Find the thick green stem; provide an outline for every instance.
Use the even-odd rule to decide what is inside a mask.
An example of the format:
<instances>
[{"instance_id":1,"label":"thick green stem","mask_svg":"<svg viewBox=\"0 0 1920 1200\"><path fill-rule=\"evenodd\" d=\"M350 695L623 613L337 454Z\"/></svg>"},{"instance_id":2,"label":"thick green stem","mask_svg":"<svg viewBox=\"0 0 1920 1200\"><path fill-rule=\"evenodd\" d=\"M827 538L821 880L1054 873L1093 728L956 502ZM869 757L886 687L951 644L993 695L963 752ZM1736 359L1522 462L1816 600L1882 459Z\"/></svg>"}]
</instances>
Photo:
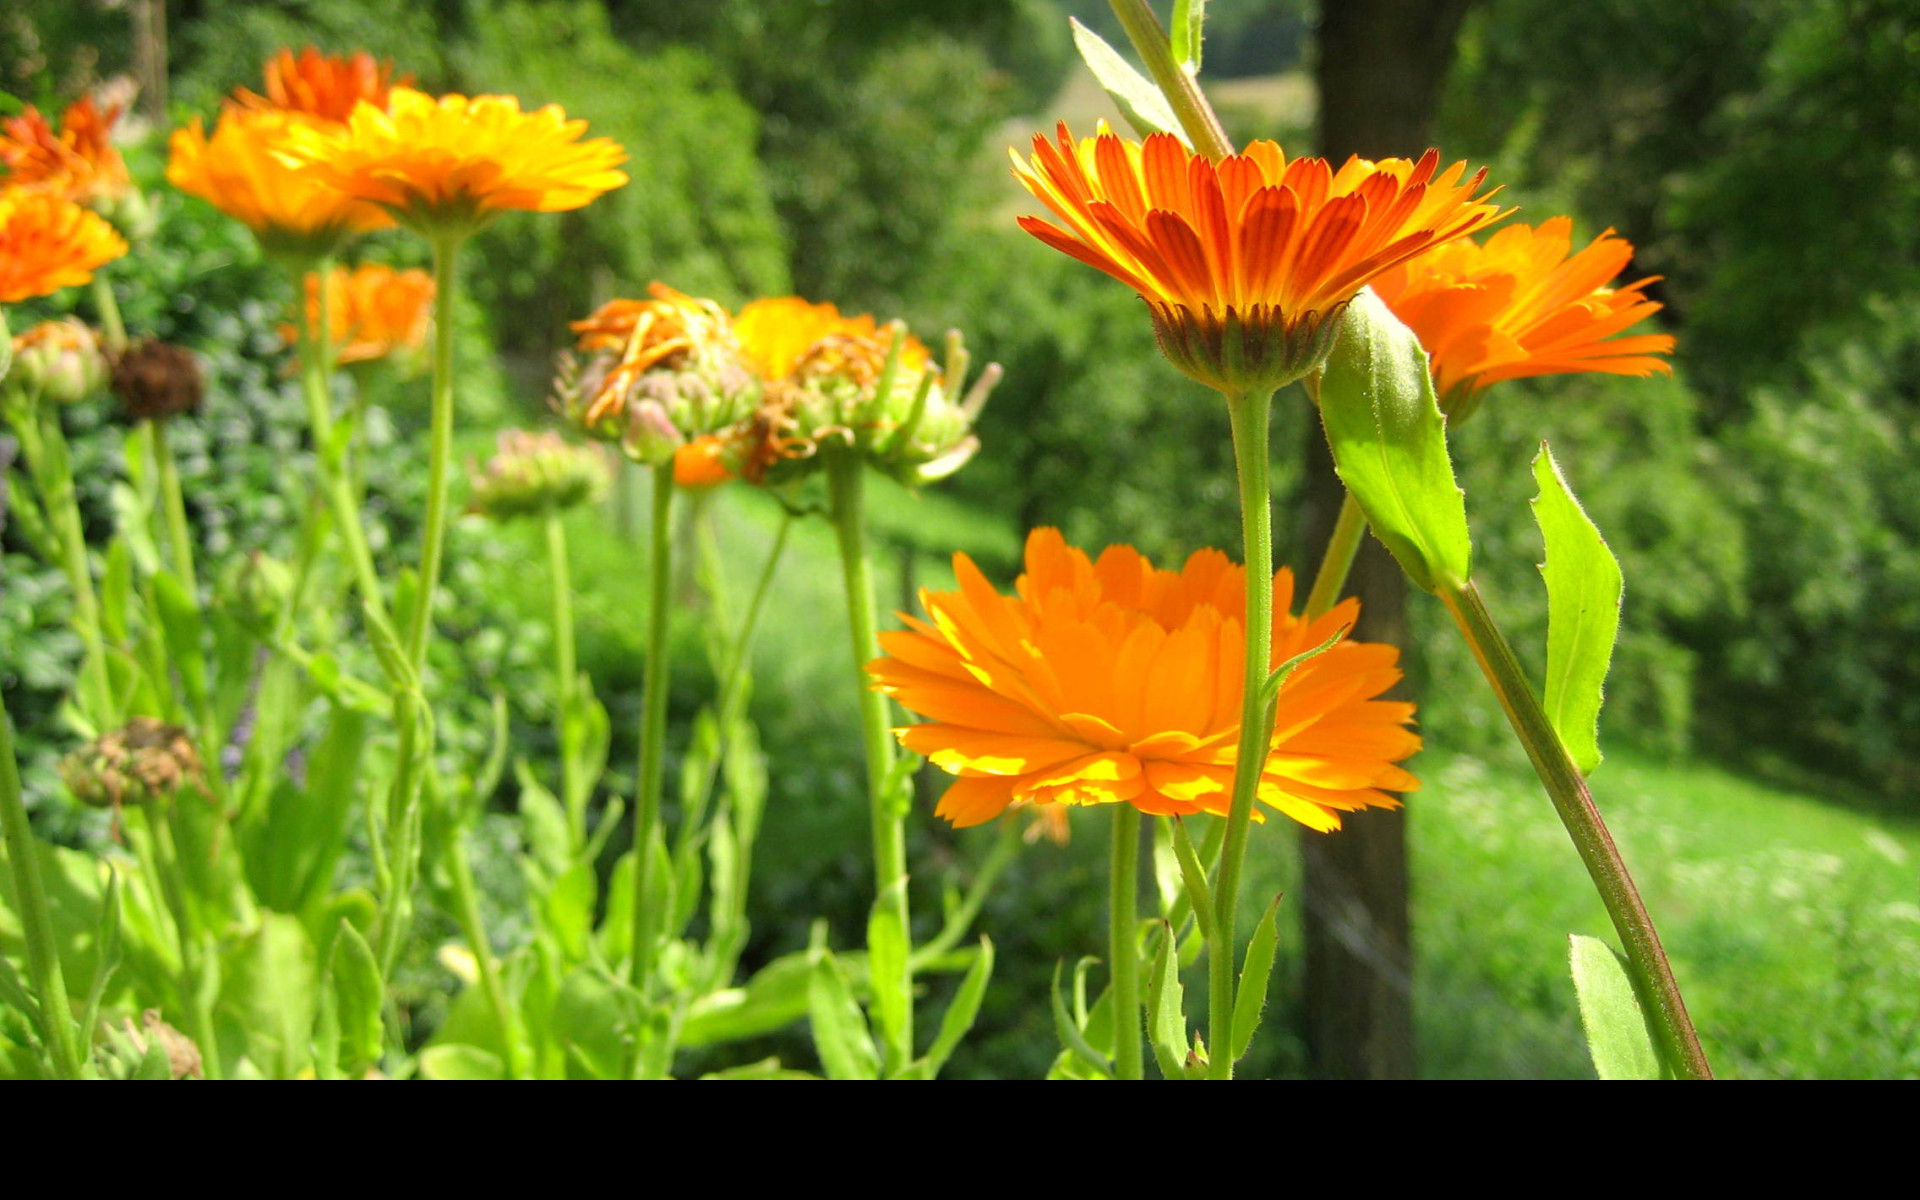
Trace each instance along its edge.
<instances>
[{"instance_id":1,"label":"thick green stem","mask_svg":"<svg viewBox=\"0 0 1920 1200\"><path fill-rule=\"evenodd\" d=\"M1312 585L1305 607L1305 619L1312 620L1328 612L1339 599L1368 526L1366 518L1358 502L1350 492L1345 492L1341 509Z\"/></svg>"},{"instance_id":2,"label":"thick green stem","mask_svg":"<svg viewBox=\"0 0 1920 1200\"><path fill-rule=\"evenodd\" d=\"M425 668L435 595L439 582L447 522L448 485L452 451L454 413L453 390L453 339L458 239L445 237L433 241L433 266L435 285L434 337L428 494L418 586L408 630L407 653L417 675Z\"/></svg>"},{"instance_id":3,"label":"thick green stem","mask_svg":"<svg viewBox=\"0 0 1920 1200\"><path fill-rule=\"evenodd\" d=\"M657 914L648 901L653 841L659 826L664 767L668 686L670 678L670 609L672 589L672 544L671 511L674 492L673 471L671 462L655 467L651 528L650 599L647 651L643 683L643 703L634 842L635 861L630 982L645 994L650 988Z\"/></svg>"},{"instance_id":4,"label":"thick green stem","mask_svg":"<svg viewBox=\"0 0 1920 1200\"><path fill-rule=\"evenodd\" d=\"M1137 889L1141 814L1131 804L1114 804L1110 872L1109 943L1115 1036L1114 1045L1115 1075L1120 1080L1140 1080L1143 1076L1143 1046L1144 1028L1139 979Z\"/></svg>"},{"instance_id":5,"label":"thick green stem","mask_svg":"<svg viewBox=\"0 0 1920 1200\"><path fill-rule=\"evenodd\" d=\"M561 796L566 809L574 852L581 853L587 845L585 789L579 784L579 764L568 746L567 731L570 724L577 677L576 646L568 547L562 514L556 511L546 515L545 528L553 603L553 635L555 646L555 701L554 730L561 761Z\"/></svg>"},{"instance_id":6,"label":"thick green stem","mask_svg":"<svg viewBox=\"0 0 1920 1200\"><path fill-rule=\"evenodd\" d=\"M1471 583L1443 584L1439 593L1461 629L1530 758L1595 885L1624 946L1636 990L1672 1070L1686 1079L1711 1079L1712 1074L1652 920L1581 775L1568 756L1510 644L1495 623L1476 587Z\"/></svg>"},{"instance_id":7,"label":"thick green stem","mask_svg":"<svg viewBox=\"0 0 1920 1200\"><path fill-rule=\"evenodd\" d=\"M126 348L128 340L122 316L114 293L104 272L94 274L93 293L101 324L103 348L111 355L117 355Z\"/></svg>"},{"instance_id":8,"label":"thick green stem","mask_svg":"<svg viewBox=\"0 0 1920 1200\"><path fill-rule=\"evenodd\" d=\"M1215 887L1214 939L1209 947L1209 1022L1210 1078L1231 1079L1233 1072L1232 1046L1238 893L1251 813L1269 749L1271 716L1260 700L1271 665L1273 555L1269 476L1269 436L1271 393L1261 392L1227 397L1240 487L1246 580L1245 651L1241 724L1233 792Z\"/></svg>"},{"instance_id":9,"label":"thick green stem","mask_svg":"<svg viewBox=\"0 0 1920 1200\"><path fill-rule=\"evenodd\" d=\"M75 1037L73 1011L60 964L50 910L19 778L10 717L0 708L0 833L4 839L11 871L16 912L20 915L29 978L39 1005L47 1051L55 1074L64 1079L80 1079L81 1065Z\"/></svg>"},{"instance_id":10,"label":"thick green stem","mask_svg":"<svg viewBox=\"0 0 1920 1200\"><path fill-rule=\"evenodd\" d=\"M344 447L339 446L332 414L330 379L333 363L328 313L331 300L332 272L330 259L313 264L318 281L318 318L303 300L300 306L302 331L300 347L301 382L308 409L309 423L321 477L320 484L345 546L356 587L364 602L384 617L387 609L361 519L361 508L345 468ZM297 292L305 298L304 270L294 271Z\"/></svg>"},{"instance_id":11,"label":"thick green stem","mask_svg":"<svg viewBox=\"0 0 1920 1200\"><path fill-rule=\"evenodd\" d=\"M149 421L151 436L167 530L175 567L190 597L198 604L198 589L191 534L187 519L176 459L172 450L167 420Z\"/></svg>"},{"instance_id":12,"label":"thick green stem","mask_svg":"<svg viewBox=\"0 0 1920 1200\"><path fill-rule=\"evenodd\" d=\"M1194 79L1174 61L1168 35L1144 0L1110 0L1111 8L1196 149L1215 161L1232 153L1232 147L1219 120Z\"/></svg>"},{"instance_id":13,"label":"thick green stem","mask_svg":"<svg viewBox=\"0 0 1920 1200\"><path fill-rule=\"evenodd\" d=\"M480 908L478 892L465 843L465 832L461 831L455 835L460 844L449 857L448 865L456 906L455 915L474 958L482 989L506 1047L506 1071L509 1079L523 1079L526 1074L520 1025L517 1014L509 1002L492 949Z\"/></svg>"},{"instance_id":14,"label":"thick green stem","mask_svg":"<svg viewBox=\"0 0 1920 1200\"><path fill-rule=\"evenodd\" d=\"M861 729L866 756L877 895L893 906L899 926L911 938L910 911L906 888L905 810L895 793L896 755L886 697L871 688L864 666L879 655L875 593L867 541L863 492L864 462L851 447L826 448L830 512L841 558L853 658L853 671L860 700ZM894 989L901 993L906 1019L887 1047L888 1070L905 1066L912 1058L911 956L895 979L872 979L873 990Z\"/></svg>"}]
</instances>

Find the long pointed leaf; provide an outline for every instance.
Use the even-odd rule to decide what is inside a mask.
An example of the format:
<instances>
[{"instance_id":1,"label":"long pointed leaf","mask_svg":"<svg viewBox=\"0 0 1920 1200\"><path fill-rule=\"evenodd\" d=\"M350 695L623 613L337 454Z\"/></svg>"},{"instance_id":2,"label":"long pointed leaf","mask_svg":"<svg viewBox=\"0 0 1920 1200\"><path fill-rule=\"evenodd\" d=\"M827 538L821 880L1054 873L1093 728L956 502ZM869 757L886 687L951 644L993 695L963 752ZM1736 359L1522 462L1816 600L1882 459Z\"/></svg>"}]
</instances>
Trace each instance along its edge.
<instances>
[{"instance_id":1,"label":"long pointed leaf","mask_svg":"<svg viewBox=\"0 0 1920 1200\"><path fill-rule=\"evenodd\" d=\"M1550 721L1582 775L1590 775L1602 759L1596 734L1605 680L1618 631L1623 593L1623 576L1616 559L1570 489L1546 442L1532 465L1541 491L1532 504L1547 549L1542 570L1548 594L1548 637L1544 703Z\"/></svg>"}]
</instances>

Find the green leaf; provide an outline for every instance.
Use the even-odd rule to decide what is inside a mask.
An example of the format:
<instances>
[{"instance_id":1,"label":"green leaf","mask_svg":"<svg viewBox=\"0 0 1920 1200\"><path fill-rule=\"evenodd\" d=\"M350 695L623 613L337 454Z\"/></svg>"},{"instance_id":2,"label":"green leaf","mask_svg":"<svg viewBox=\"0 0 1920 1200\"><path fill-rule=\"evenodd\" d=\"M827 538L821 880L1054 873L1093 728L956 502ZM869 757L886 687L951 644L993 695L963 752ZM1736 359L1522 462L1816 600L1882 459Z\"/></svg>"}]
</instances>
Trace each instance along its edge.
<instances>
[{"instance_id":1,"label":"green leaf","mask_svg":"<svg viewBox=\"0 0 1920 1200\"><path fill-rule=\"evenodd\" d=\"M936 1076L956 1047L970 1030L978 1014L993 970L994 952L991 940L983 934L980 939L980 952L966 974L942 1017L938 1034L923 1061L927 1064L927 1077Z\"/></svg>"},{"instance_id":2,"label":"green leaf","mask_svg":"<svg viewBox=\"0 0 1920 1200\"><path fill-rule=\"evenodd\" d=\"M807 1015L812 967L809 956L801 952L773 960L749 979L744 987L724 989L698 998L691 1005L682 1031L681 1044L692 1047L742 1040L776 1031Z\"/></svg>"},{"instance_id":3,"label":"green leaf","mask_svg":"<svg viewBox=\"0 0 1920 1200\"><path fill-rule=\"evenodd\" d=\"M163 572L154 578L155 598L171 665L177 673L195 712L206 702L207 679L202 641L202 623L198 605L178 578L170 572Z\"/></svg>"},{"instance_id":4,"label":"green leaf","mask_svg":"<svg viewBox=\"0 0 1920 1200\"><path fill-rule=\"evenodd\" d=\"M1447 447L1445 422L1435 397L1426 355L1414 334L1369 290L1363 290L1347 308L1320 384L1321 414L1339 475L1362 508L1376 537L1391 551L1411 580L1425 591L1434 592L1444 584L1462 584L1469 578L1471 546L1463 495L1456 482Z\"/></svg>"},{"instance_id":5,"label":"green leaf","mask_svg":"<svg viewBox=\"0 0 1920 1200\"><path fill-rule=\"evenodd\" d=\"M1237 1062L1246 1055L1259 1024L1266 999L1277 947L1277 913L1280 897L1276 896L1263 915L1250 940L1244 959L1235 1001L1232 1024L1232 1059Z\"/></svg>"},{"instance_id":6,"label":"green leaf","mask_svg":"<svg viewBox=\"0 0 1920 1200\"><path fill-rule=\"evenodd\" d=\"M558 799L536 777L525 758L515 758L514 770L519 789L518 805L522 826L532 860L550 877L559 875L566 870L573 860L572 838L566 813Z\"/></svg>"},{"instance_id":7,"label":"green leaf","mask_svg":"<svg viewBox=\"0 0 1920 1200\"><path fill-rule=\"evenodd\" d=\"M1176 815L1171 821L1174 848L1187 893L1192 914L1204 939L1212 939L1214 905L1208 880L1182 819Z\"/></svg>"},{"instance_id":8,"label":"green leaf","mask_svg":"<svg viewBox=\"0 0 1920 1200\"><path fill-rule=\"evenodd\" d=\"M1596 734L1605 678L1618 631L1624 580L1617 560L1569 488L1546 442L1532 465L1541 491L1532 504L1546 547L1546 560L1541 566L1548 594L1548 638L1544 704L1550 721L1579 771L1589 776L1602 761Z\"/></svg>"},{"instance_id":9,"label":"green leaf","mask_svg":"<svg viewBox=\"0 0 1920 1200\"><path fill-rule=\"evenodd\" d=\"M383 1042L382 1010L384 995L377 959L365 939L351 921L340 919L330 955L329 969L339 1028L341 1069L349 1079L360 1079L379 1059Z\"/></svg>"},{"instance_id":10,"label":"green leaf","mask_svg":"<svg viewBox=\"0 0 1920 1200\"><path fill-rule=\"evenodd\" d=\"M1166 1080L1182 1078L1186 1045L1186 1022L1184 1012L1184 989L1180 981L1173 930L1167 922L1160 921L1159 944L1148 974L1146 997L1148 1039L1157 1064Z\"/></svg>"},{"instance_id":11,"label":"green leaf","mask_svg":"<svg viewBox=\"0 0 1920 1200\"><path fill-rule=\"evenodd\" d=\"M562 985L552 1018L554 1031L573 1058L594 1078L607 1080L625 1078L635 1054L644 1006L643 998L630 985L595 967L580 967L569 973Z\"/></svg>"},{"instance_id":12,"label":"green leaf","mask_svg":"<svg viewBox=\"0 0 1920 1200\"><path fill-rule=\"evenodd\" d=\"M1594 938L1576 934L1570 936L1571 969L1588 1046L1598 1076L1603 1080L1645 1080L1665 1078L1651 1029L1635 994L1624 960L1609 944Z\"/></svg>"},{"instance_id":13,"label":"green leaf","mask_svg":"<svg viewBox=\"0 0 1920 1200\"><path fill-rule=\"evenodd\" d=\"M83 1039L90 1039L96 1024L101 1001L112 977L119 967L122 959L122 935L121 872L110 863L105 865L107 881L102 893L97 965L92 979L79 1028Z\"/></svg>"},{"instance_id":14,"label":"green leaf","mask_svg":"<svg viewBox=\"0 0 1920 1200\"><path fill-rule=\"evenodd\" d=\"M405 692L416 690L418 685L417 676L394 627L376 607L362 600L362 613L372 647L383 670L396 691Z\"/></svg>"},{"instance_id":15,"label":"green leaf","mask_svg":"<svg viewBox=\"0 0 1920 1200\"><path fill-rule=\"evenodd\" d=\"M1095 1049L1089 1042L1081 1026L1068 1010L1060 989L1061 962L1056 962L1050 994L1051 1006L1056 1032L1064 1048L1082 1060L1081 1065L1106 1076L1111 1076L1112 1066L1106 1055Z\"/></svg>"},{"instance_id":16,"label":"green leaf","mask_svg":"<svg viewBox=\"0 0 1920 1200\"><path fill-rule=\"evenodd\" d=\"M303 925L292 916L262 911L258 925L228 951L223 971L225 983L220 996L221 1014L239 1024L246 1034L246 1054L268 1078L294 1078L307 1063L319 979L314 947Z\"/></svg>"},{"instance_id":17,"label":"green leaf","mask_svg":"<svg viewBox=\"0 0 1920 1200\"><path fill-rule=\"evenodd\" d=\"M1198 75L1201 66L1205 0L1174 0L1171 24L1171 46L1174 60L1191 75Z\"/></svg>"},{"instance_id":18,"label":"green leaf","mask_svg":"<svg viewBox=\"0 0 1920 1200\"><path fill-rule=\"evenodd\" d=\"M828 1078L839 1080L872 1080L878 1078L880 1067L879 1055L844 972L830 951L821 950L816 953L810 971L808 991L808 1008L815 1045Z\"/></svg>"},{"instance_id":19,"label":"green leaf","mask_svg":"<svg viewBox=\"0 0 1920 1200\"><path fill-rule=\"evenodd\" d=\"M903 876L893 881L877 898L871 910L868 925L869 976L872 983L872 1004L885 1044L891 1045L905 1040L911 1020L911 997L898 984L905 980L910 990L908 967L911 950L907 932L899 918L899 898L904 895L907 879Z\"/></svg>"},{"instance_id":20,"label":"green leaf","mask_svg":"<svg viewBox=\"0 0 1920 1200\"><path fill-rule=\"evenodd\" d=\"M1098 35L1075 19L1070 19L1075 44L1084 61L1131 126L1143 138L1158 132L1172 133L1187 145L1188 140L1170 106L1158 88Z\"/></svg>"},{"instance_id":21,"label":"green leaf","mask_svg":"<svg viewBox=\"0 0 1920 1200\"><path fill-rule=\"evenodd\" d=\"M420 1075L427 1080L473 1080L496 1081L506 1079L505 1066L500 1057L477 1047L461 1044L444 1044L427 1047L419 1056Z\"/></svg>"}]
</instances>

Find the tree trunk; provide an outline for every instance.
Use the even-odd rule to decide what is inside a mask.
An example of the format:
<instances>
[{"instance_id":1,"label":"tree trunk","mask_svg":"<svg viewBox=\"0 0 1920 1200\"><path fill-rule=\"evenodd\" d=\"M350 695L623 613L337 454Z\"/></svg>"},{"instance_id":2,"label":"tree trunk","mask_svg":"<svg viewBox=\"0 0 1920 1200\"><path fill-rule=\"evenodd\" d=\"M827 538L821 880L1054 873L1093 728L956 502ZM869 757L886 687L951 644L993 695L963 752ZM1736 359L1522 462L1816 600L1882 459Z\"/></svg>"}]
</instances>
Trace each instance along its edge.
<instances>
[{"instance_id":1,"label":"tree trunk","mask_svg":"<svg viewBox=\"0 0 1920 1200\"><path fill-rule=\"evenodd\" d=\"M1404 815L1396 810L1348 814L1342 831L1329 835L1303 833L1304 1029L1310 1075L1336 1079L1398 1079L1415 1075L1407 857ZM1435 113L1462 19L1472 0L1321 0L1318 49L1319 149L1336 166L1350 155L1416 157L1429 146ZM1357 557L1346 593L1361 597L1362 613L1356 637L1405 646L1407 592L1404 576L1381 545L1368 536ZM1307 547L1325 546L1344 495L1323 437L1307 438Z\"/></svg>"}]
</instances>

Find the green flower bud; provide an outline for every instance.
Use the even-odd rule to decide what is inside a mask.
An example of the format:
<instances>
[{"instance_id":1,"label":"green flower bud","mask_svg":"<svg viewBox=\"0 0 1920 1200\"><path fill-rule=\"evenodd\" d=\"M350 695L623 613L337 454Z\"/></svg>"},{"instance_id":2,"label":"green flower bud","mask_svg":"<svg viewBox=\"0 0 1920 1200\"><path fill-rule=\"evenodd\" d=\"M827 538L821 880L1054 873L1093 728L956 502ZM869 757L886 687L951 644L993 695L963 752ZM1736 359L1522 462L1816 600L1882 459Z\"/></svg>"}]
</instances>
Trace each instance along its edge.
<instances>
[{"instance_id":1,"label":"green flower bud","mask_svg":"<svg viewBox=\"0 0 1920 1200\"><path fill-rule=\"evenodd\" d=\"M286 564L257 550L230 564L220 590L224 607L242 627L261 637L268 636L279 622L293 591L293 574Z\"/></svg>"},{"instance_id":2,"label":"green flower bud","mask_svg":"<svg viewBox=\"0 0 1920 1200\"><path fill-rule=\"evenodd\" d=\"M552 430L537 434L512 429L499 435L497 452L482 469L470 464L471 510L501 521L562 511L600 498L611 484L611 474L605 454L593 448L569 443Z\"/></svg>"},{"instance_id":3,"label":"green flower bud","mask_svg":"<svg viewBox=\"0 0 1920 1200\"><path fill-rule=\"evenodd\" d=\"M7 385L49 403L72 403L98 392L108 380L108 364L94 332L80 321L71 318L44 322L31 328L12 340L14 363Z\"/></svg>"}]
</instances>

